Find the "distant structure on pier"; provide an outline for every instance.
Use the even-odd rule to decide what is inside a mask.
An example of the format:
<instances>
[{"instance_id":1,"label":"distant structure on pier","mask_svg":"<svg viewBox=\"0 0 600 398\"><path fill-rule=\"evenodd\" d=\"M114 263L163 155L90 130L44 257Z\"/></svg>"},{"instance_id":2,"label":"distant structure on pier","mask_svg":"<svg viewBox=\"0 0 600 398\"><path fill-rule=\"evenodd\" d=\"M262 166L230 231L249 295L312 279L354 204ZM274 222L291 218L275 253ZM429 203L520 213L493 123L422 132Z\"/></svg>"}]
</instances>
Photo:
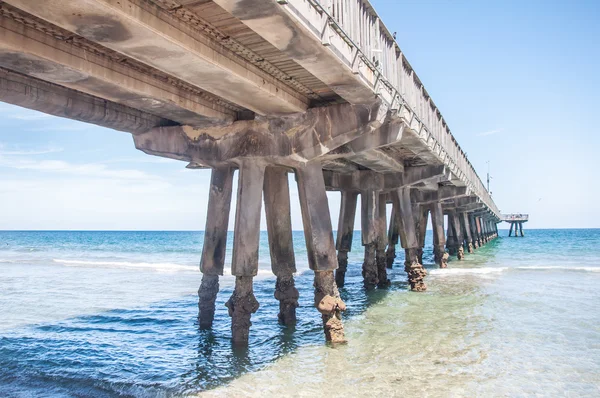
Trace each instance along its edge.
<instances>
[{"instance_id":1,"label":"distant structure on pier","mask_svg":"<svg viewBox=\"0 0 600 398\"><path fill-rule=\"evenodd\" d=\"M528 222L529 214L508 214L506 215L502 215L502 221L506 221L506 222L510 223L509 237L512 236L514 227L515 238L519 236L524 237L523 228L523 223Z\"/></svg>"}]
</instances>

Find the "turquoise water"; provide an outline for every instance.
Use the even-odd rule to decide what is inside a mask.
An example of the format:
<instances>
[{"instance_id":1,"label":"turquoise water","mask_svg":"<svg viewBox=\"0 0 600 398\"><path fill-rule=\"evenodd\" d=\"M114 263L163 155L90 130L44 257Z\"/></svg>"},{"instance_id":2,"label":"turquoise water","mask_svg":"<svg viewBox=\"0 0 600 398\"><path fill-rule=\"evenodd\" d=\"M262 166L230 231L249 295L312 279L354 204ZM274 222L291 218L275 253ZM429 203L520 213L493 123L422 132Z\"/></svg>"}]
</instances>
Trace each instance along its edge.
<instances>
[{"instance_id":1,"label":"turquoise water","mask_svg":"<svg viewBox=\"0 0 600 398\"><path fill-rule=\"evenodd\" d=\"M203 236L201 232L0 232L0 396L112 397L117 396L155 397L188 395L229 396L439 396L600 396L600 230L526 230L526 238L501 237L460 262L453 260L446 270L435 269L429 235L424 261L429 270L427 293L408 293L401 252L391 273L392 288L365 293L361 288L359 232L355 236L346 287L340 291L348 306L345 323L349 344L334 348L324 345L319 318L312 306L312 274L308 271L302 233L294 233L298 265L297 285L301 294L297 329L293 332L277 325L277 303L273 296L274 278L270 272L266 234L261 235L260 270L254 287L261 307L254 316L249 349L233 351L229 339L229 319L223 304L232 292L232 276L223 276L213 331L200 331L196 328L198 267Z\"/></svg>"}]
</instances>

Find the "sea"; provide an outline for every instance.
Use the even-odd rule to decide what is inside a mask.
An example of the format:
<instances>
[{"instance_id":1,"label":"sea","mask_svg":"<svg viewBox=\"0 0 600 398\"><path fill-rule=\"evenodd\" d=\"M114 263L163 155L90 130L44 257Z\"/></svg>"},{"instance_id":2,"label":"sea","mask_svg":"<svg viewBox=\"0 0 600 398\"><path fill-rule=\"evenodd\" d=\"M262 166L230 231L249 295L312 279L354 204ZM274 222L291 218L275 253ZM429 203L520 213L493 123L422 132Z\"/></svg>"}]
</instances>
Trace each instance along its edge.
<instances>
[{"instance_id":1,"label":"sea","mask_svg":"<svg viewBox=\"0 0 600 398\"><path fill-rule=\"evenodd\" d=\"M233 276L223 275L213 330L197 329L197 291L201 278L199 267L203 232L0 231L0 397L167 397L190 396L225 397L340 397L369 396L436 397L600 397L600 229L525 230L525 237L508 237L508 231L500 230L500 237L459 262L452 257L447 269L438 269L433 262L431 232L427 236L424 259L428 292L415 293L408 290L401 249L390 273L391 285L388 289L362 290L360 232L355 232L346 285L340 292L348 308L344 316L348 344L333 346L325 344L320 318L313 306L313 276L307 264L303 233L294 232L297 266L296 283L301 295L296 329L279 326L266 233L261 233L259 274L255 279L255 293L261 307L254 316L248 349L231 347L230 321L224 304L232 293ZM231 261L231 235L226 260Z\"/></svg>"}]
</instances>

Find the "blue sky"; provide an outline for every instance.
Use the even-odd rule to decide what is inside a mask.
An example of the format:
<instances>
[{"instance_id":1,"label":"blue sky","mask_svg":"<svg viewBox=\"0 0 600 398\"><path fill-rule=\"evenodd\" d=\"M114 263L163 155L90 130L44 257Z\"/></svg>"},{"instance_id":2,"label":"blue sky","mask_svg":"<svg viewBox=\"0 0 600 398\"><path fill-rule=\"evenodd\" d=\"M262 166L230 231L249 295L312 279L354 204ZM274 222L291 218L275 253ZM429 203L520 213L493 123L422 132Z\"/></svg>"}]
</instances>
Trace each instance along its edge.
<instances>
[{"instance_id":1,"label":"blue sky","mask_svg":"<svg viewBox=\"0 0 600 398\"><path fill-rule=\"evenodd\" d=\"M527 228L600 227L600 213L598 180L600 139L597 126L600 84L598 69L600 58L599 2L515 1L490 2L472 1L410 1L374 0L373 4L390 30L397 33L398 42L450 126L453 133L484 181L489 160L492 175L491 190L498 206L505 212L528 212L532 216ZM146 155L135 149L130 135L39 113L0 103L0 229L204 229L210 172L184 169L185 163ZM294 229L301 229L300 211L297 205L297 191L292 189ZM339 195L330 194L330 207L335 220L339 207Z\"/></svg>"}]
</instances>

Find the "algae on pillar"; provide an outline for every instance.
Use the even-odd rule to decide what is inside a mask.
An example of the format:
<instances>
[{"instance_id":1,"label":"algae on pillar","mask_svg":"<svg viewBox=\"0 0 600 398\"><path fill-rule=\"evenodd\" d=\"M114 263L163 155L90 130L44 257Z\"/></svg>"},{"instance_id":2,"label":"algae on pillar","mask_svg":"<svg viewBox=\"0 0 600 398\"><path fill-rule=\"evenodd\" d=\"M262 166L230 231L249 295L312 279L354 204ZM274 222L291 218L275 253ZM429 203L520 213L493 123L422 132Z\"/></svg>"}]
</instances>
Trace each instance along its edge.
<instances>
[{"instance_id":1,"label":"algae on pillar","mask_svg":"<svg viewBox=\"0 0 600 398\"><path fill-rule=\"evenodd\" d=\"M405 250L405 271L407 272L408 280L412 291L424 291L427 289L424 279L427 273L419 261L418 248L419 250L419 242L417 238L415 218L411 201L410 192L410 187L404 187L391 192L393 204L399 211L400 218L402 222L400 232L402 245Z\"/></svg>"},{"instance_id":2,"label":"algae on pillar","mask_svg":"<svg viewBox=\"0 0 600 398\"><path fill-rule=\"evenodd\" d=\"M253 293L253 277L257 275L258 269L258 258L260 227L260 221L265 164L253 159L239 161L239 175L232 261L232 273L236 278L234 292L226 305L232 320L232 339L234 344L243 345L248 343L251 315L258 310L259 304Z\"/></svg>"},{"instance_id":3,"label":"algae on pillar","mask_svg":"<svg viewBox=\"0 0 600 398\"><path fill-rule=\"evenodd\" d=\"M293 275L296 270L292 233L289 186L287 169L273 167L267 167L265 171L264 190L265 213L266 218L272 270L276 277L275 297L280 303L280 310L278 316L279 322L290 327L296 323L296 309L298 305L299 292L296 288Z\"/></svg>"},{"instance_id":4,"label":"algae on pillar","mask_svg":"<svg viewBox=\"0 0 600 398\"><path fill-rule=\"evenodd\" d=\"M321 314L323 323L326 340L335 343L345 342L341 313L346 309L345 305L341 299L335 282L334 271L337 267L336 253L326 191L321 165L317 162L310 162L296 170L300 203L302 215L309 267L315 272L314 286L315 290L315 306Z\"/></svg>"},{"instance_id":5,"label":"algae on pillar","mask_svg":"<svg viewBox=\"0 0 600 398\"><path fill-rule=\"evenodd\" d=\"M449 257L444 248L445 244L444 221L441 202L436 202L432 204L431 213L433 230L434 256L435 262L442 268L446 268L448 259Z\"/></svg>"},{"instance_id":6,"label":"algae on pillar","mask_svg":"<svg viewBox=\"0 0 600 398\"><path fill-rule=\"evenodd\" d=\"M345 275L347 270L348 258L348 254L351 250L357 202L358 194L357 192L345 191L341 191L341 198L340 211L337 231L336 248L338 251L338 268L335 273L335 279L338 287L343 287L345 283Z\"/></svg>"},{"instance_id":7,"label":"algae on pillar","mask_svg":"<svg viewBox=\"0 0 600 398\"><path fill-rule=\"evenodd\" d=\"M215 303L219 288L219 276L223 275L226 248L227 232L232 192L233 168L226 166L212 170L208 204L208 208L200 268L203 275L200 287L198 291L199 300L198 305L199 309L198 322L201 329L211 328L214 320Z\"/></svg>"}]
</instances>

